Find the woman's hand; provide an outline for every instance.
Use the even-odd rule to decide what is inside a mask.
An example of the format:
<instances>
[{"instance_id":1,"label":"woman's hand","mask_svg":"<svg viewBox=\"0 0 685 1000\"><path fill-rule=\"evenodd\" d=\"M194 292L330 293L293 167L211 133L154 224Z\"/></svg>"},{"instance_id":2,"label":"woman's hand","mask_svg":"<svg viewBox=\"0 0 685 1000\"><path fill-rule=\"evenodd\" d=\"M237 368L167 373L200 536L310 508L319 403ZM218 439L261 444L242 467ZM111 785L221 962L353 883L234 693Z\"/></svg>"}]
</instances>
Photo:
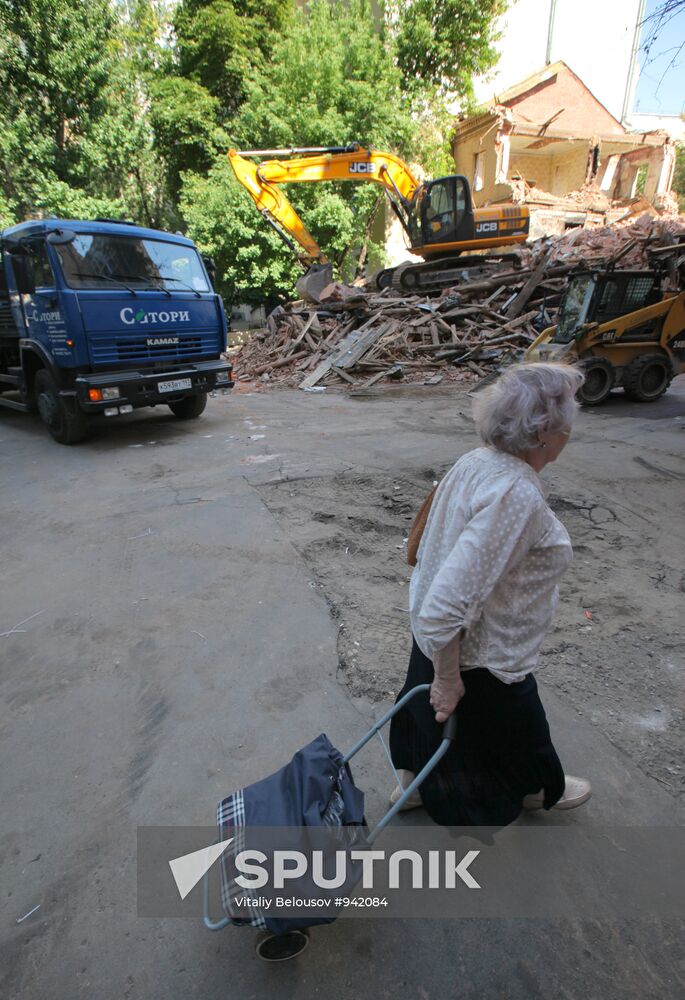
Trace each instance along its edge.
<instances>
[{"instance_id":1,"label":"woman's hand","mask_svg":"<svg viewBox=\"0 0 685 1000\"><path fill-rule=\"evenodd\" d=\"M436 713L436 723L444 723L454 711L465 690L460 671L460 647L461 633L458 634L442 649L435 654L433 661L435 676L429 693L431 705Z\"/></svg>"},{"instance_id":2,"label":"woman's hand","mask_svg":"<svg viewBox=\"0 0 685 1000\"><path fill-rule=\"evenodd\" d=\"M449 680L442 680L436 677L433 682L430 689L430 703L435 712L436 723L444 723L452 714L465 691L464 685L460 675L456 677Z\"/></svg>"}]
</instances>

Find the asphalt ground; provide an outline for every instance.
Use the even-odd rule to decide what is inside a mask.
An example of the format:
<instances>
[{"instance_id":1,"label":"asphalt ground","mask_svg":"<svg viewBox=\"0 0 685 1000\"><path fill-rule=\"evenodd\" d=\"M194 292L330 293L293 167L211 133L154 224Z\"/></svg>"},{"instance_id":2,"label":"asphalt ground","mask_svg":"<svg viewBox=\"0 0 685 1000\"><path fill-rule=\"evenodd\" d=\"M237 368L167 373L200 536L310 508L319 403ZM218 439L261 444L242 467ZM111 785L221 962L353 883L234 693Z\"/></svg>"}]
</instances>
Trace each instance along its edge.
<instances>
[{"instance_id":1,"label":"asphalt ground","mask_svg":"<svg viewBox=\"0 0 685 1000\"><path fill-rule=\"evenodd\" d=\"M7 998L218 998L285 997L549 998L675 997L685 995L683 924L646 913L641 920L601 922L591 917L553 921L516 919L344 920L313 932L309 950L294 962L269 967L253 957L251 929L231 928L212 935L196 919L142 919L136 912L136 833L139 826L212 825L216 803L231 791L270 773L322 729L343 748L365 731L384 704L352 693L339 671L338 627L323 587L287 529L265 501L265 490L282 483L331 482L346 474L410 475L443 465L476 443L468 421L468 400L453 389L415 387L351 398L343 393L244 393L213 398L201 420L183 424L159 408L99 425L86 443L69 449L52 442L36 418L0 411L0 497L3 579L0 617L2 789L0 836L3 897L1 964ZM557 489L590 483L647 520L682 567L685 390L680 379L662 401L647 408L614 400L600 411L580 414L576 436L550 476ZM539 680L558 751L576 773L592 775L595 794L588 806L562 819L567 824L683 825L682 801L573 704L573 698ZM382 815L391 781L381 753L368 751L354 771L372 818ZM594 873L594 891L602 891L602 875Z\"/></svg>"}]
</instances>

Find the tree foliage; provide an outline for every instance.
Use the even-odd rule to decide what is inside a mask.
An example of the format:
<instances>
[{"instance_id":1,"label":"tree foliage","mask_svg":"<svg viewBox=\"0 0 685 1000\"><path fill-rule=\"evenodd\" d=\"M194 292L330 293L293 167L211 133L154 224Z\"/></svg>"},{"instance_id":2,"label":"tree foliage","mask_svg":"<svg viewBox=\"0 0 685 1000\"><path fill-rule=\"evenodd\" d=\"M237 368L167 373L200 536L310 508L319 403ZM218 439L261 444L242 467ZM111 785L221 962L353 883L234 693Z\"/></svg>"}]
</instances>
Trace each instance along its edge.
<instances>
[{"instance_id":1,"label":"tree foliage","mask_svg":"<svg viewBox=\"0 0 685 1000\"><path fill-rule=\"evenodd\" d=\"M675 168L673 182L673 190L678 200L680 212L685 212L685 143L678 143L676 146L676 155Z\"/></svg>"},{"instance_id":2,"label":"tree foliage","mask_svg":"<svg viewBox=\"0 0 685 1000\"><path fill-rule=\"evenodd\" d=\"M246 78L253 66L262 64L270 57L274 43L285 30L292 15L293 7L290 0L187 0L178 7L174 22L177 43L176 50L179 74L204 87L206 91L218 100L222 120L229 118L242 103Z\"/></svg>"},{"instance_id":3,"label":"tree foliage","mask_svg":"<svg viewBox=\"0 0 685 1000\"><path fill-rule=\"evenodd\" d=\"M408 154L413 146L413 129L410 104L403 95L401 74L394 60L393 48L383 28L375 23L369 0L311 0L306 10L299 9L288 33L280 38L274 47L272 58L267 65L254 68L246 80L246 101L233 123L231 132L241 143L264 146L338 145L356 141L393 149Z\"/></svg>"},{"instance_id":4,"label":"tree foliage","mask_svg":"<svg viewBox=\"0 0 685 1000\"><path fill-rule=\"evenodd\" d=\"M155 136L155 146L165 165L168 185L174 198L179 196L181 172L191 169L206 173L219 154L226 151L228 139L222 126L231 121L244 100L246 82L254 67L264 65L271 55L274 43L286 28L293 11L293 0L265 0L259 4L252 0L185 0L176 7L173 20L174 44L170 58L150 87L150 118Z\"/></svg>"},{"instance_id":5,"label":"tree foliage","mask_svg":"<svg viewBox=\"0 0 685 1000\"><path fill-rule=\"evenodd\" d=\"M133 73L126 30L117 20L109 0L0 0L0 87L5 98L0 106L0 183L6 212L18 219L35 213L77 215L88 218L98 215L134 215L153 224L164 224L166 195L159 185L164 181L152 151L152 132L145 110L145 97L140 80Z\"/></svg>"},{"instance_id":6,"label":"tree foliage","mask_svg":"<svg viewBox=\"0 0 685 1000\"><path fill-rule=\"evenodd\" d=\"M498 57L493 45L493 22L507 8L507 0L396 0L393 10L396 27L397 58L406 91L413 93L420 92L431 86L448 91L457 97L469 99L473 97L472 78L491 68Z\"/></svg>"}]
</instances>

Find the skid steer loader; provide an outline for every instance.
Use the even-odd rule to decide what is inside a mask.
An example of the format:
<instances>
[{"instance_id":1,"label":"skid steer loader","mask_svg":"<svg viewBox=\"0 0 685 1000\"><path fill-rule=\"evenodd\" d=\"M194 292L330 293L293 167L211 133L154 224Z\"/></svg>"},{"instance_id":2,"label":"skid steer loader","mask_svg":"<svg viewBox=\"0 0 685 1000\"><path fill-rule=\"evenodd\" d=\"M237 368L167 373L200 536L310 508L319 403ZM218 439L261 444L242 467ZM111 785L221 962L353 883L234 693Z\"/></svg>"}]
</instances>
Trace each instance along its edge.
<instances>
[{"instance_id":1,"label":"skid steer loader","mask_svg":"<svg viewBox=\"0 0 685 1000\"><path fill-rule=\"evenodd\" d=\"M579 401L586 406L596 406L605 401L614 387L622 387L628 399L643 402L653 402L666 392L674 376L685 371L685 293L682 281L676 282L680 290L663 291L666 275L670 272L672 286L676 269L672 260L670 270L663 267L663 255L651 269L588 271L578 272L571 278L560 308L557 324L544 330L526 351L526 361L578 359L585 369L586 380L579 393ZM673 248L676 252L685 252L685 247ZM677 261L681 275L683 261Z\"/></svg>"}]
</instances>

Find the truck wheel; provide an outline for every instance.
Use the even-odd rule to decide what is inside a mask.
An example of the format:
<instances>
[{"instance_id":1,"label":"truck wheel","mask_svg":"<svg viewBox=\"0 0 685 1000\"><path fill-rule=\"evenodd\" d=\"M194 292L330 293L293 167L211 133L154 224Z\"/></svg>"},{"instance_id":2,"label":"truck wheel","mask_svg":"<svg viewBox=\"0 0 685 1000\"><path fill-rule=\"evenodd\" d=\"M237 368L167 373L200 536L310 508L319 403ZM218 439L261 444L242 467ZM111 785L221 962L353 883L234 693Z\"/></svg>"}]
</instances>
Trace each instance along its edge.
<instances>
[{"instance_id":1,"label":"truck wheel","mask_svg":"<svg viewBox=\"0 0 685 1000\"><path fill-rule=\"evenodd\" d=\"M584 360L583 365L585 380L578 392L577 397L580 403L585 406L595 406L601 404L608 396L615 383L615 375L614 368L607 359L596 357L592 357Z\"/></svg>"},{"instance_id":2,"label":"truck wheel","mask_svg":"<svg viewBox=\"0 0 685 1000\"><path fill-rule=\"evenodd\" d=\"M654 401L666 392L673 377L673 368L668 358L658 354L638 356L626 366L623 372L623 386L626 397L634 401L647 402Z\"/></svg>"},{"instance_id":3,"label":"truck wheel","mask_svg":"<svg viewBox=\"0 0 685 1000\"><path fill-rule=\"evenodd\" d=\"M178 418L184 420L193 419L199 417L205 409L207 402L207 393L201 393L197 395L185 397L178 401L168 403L169 407L174 415Z\"/></svg>"},{"instance_id":4,"label":"truck wheel","mask_svg":"<svg viewBox=\"0 0 685 1000\"><path fill-rule=\"evenodd\" d=\"M39 415L48 428L53 438L59 443L67 445L78 443L84 439L87 432L87 424L85 416L79 412L73 412L69 407L65 399L61 397L54 381L48 372L43 369L36 373L34 385L34 395Z\"/></svg>"}]
</instances>

